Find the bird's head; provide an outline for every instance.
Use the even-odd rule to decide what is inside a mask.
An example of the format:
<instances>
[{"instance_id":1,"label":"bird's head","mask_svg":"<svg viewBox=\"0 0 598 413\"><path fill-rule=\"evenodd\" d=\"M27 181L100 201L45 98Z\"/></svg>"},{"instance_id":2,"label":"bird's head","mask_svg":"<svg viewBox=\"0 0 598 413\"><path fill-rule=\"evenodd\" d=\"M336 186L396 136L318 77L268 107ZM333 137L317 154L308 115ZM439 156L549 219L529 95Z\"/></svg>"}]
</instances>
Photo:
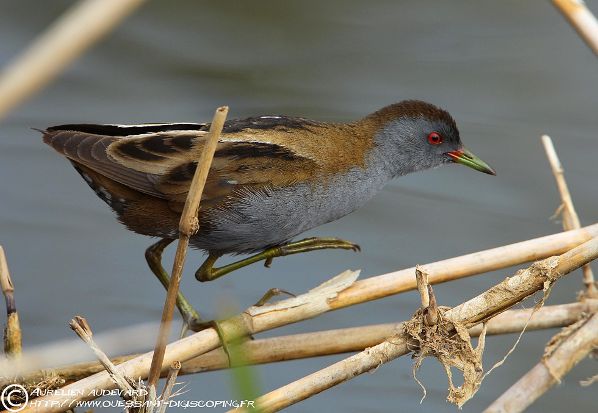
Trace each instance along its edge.
<instances>
[{"instance_id":1,"label":"bird's head","mask_svg":"<svg viewBox=\"0 0 598 413\"><path fill-rule=\"evenodd\" d=\"M407 100L386 107L363 119L375 123L375 143L389 155L389 166L393 171L393 175L397 176L420 170L433 168L450 163L459 163L481 172L496 175L495 170L463 146L456 123L448 112L429 103L413 100Z\"/></svg>"}]
</instances>

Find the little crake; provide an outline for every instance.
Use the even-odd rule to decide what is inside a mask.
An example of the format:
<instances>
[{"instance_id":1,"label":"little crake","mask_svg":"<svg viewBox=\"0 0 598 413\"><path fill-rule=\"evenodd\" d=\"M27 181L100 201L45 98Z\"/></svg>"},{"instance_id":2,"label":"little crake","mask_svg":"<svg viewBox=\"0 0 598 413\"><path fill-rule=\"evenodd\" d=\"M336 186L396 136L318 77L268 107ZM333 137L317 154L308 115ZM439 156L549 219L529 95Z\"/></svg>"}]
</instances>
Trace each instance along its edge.
<instances>
[{"instance_id":1,"label":"little crake","mask_svg":"<svg viewBox=\"0 0 598 413\"><path fill-rule=\"evenodd\" d=\"M199 214L200 230L191 240L191 245L210 254L196 275L202 281L214 279L242 266L264 259L269 263L273 257L324 248L358 249L355 244L334 238L311 239L290 243L293 238L308 230L346 215L362 206L392 179L410 173L457 162L490 175L495 171L463 147L455 121L449 113L433 105L419 101L403 101L384 108L355 122L334 124L287 116L262 116L226 122L205 187ZM159 255L168 241L178 237L178 222L210 124L142 124L137 126L77 124L51 127L44 132L44 142L68 158L89 185L116 213L120 222L135 232L164 239L148 250L148 256ZM252 257L220 268L212 267L219 256L233 253L259 253Z\"/></svg>"}]
</instances>

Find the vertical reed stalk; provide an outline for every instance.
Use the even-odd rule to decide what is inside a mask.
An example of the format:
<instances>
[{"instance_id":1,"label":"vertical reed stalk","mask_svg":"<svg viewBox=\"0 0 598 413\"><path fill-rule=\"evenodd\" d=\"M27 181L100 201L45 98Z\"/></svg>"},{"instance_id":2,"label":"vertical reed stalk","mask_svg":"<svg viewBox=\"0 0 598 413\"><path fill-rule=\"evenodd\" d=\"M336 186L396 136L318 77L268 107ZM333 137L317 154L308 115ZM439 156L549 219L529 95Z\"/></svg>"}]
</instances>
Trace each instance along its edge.
<instances>
[{"instance_id":1,"label":"vertical reed stalk","mask_svg":"<svg viewBox=\"0 0 598 413\"><path fill-rule=\"evenodd\" d=\"M179 237L166 299L163 310L159 334L154 351L148 381L149 386L155 386L160 376L166 346L171 329L172 318L184 266L188 244L191 236L195 234L199 228L198 211L201 198L216 148L229 108L225 106L217 109L214 116L207 139L198 163L183 210L179 226Z\"/></svg>"}]
</instances>

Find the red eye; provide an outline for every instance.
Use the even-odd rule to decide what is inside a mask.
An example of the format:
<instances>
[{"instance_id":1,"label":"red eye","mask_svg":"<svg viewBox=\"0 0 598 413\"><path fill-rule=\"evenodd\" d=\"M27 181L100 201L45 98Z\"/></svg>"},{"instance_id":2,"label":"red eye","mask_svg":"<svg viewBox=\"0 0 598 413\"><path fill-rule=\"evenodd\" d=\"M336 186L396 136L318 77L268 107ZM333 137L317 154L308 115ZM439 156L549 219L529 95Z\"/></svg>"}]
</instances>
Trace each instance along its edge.
<instances>
[{"instance_id":1,"label":"red eye","mask_svg":"<svg viewBox=\"0 0 598 413\"><path fill-rule=\"evenodd\" d=\"M428 140L429 144L436 145L438 145L442 143L443 141L443 139L441 135L436 132L431 132L428 136Z\"/></svg>"}]
</instances>

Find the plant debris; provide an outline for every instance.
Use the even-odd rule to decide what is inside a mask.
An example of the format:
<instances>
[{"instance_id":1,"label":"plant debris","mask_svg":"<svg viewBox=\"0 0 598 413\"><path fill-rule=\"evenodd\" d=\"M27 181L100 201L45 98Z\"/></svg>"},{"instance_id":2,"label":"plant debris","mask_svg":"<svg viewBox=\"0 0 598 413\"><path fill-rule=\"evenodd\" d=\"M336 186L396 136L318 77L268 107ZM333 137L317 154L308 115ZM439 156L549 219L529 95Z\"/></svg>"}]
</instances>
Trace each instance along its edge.
<instances>
[{"instance_id":1,"label":"plant debris","mask_svg":"<svg viewBox=\"0 0 598 413\"><path fill-rule=\"evenodd\" d=\"M475 349L471 343L471 339L467 329L464 325L446 318L443 314L450 308L446 307L438 307L438 322L433 325L426 325L424 313L420 308L410 320L404 323L404 332L418 344L413 357L416 358L413 368L413 377L423 389L424 395L421 399L425 398L426 390L422 383L417 379L416 374L426 357L436 357L444 368L448 378L449 390L447 400L461 408L478 390L483 377L482 356L484 348L486 331L484 327L479 337L478 344ZM460 386L454 386L451 369L453 366L463 373L464 383Z\"/></svg>"}]
</instances>

